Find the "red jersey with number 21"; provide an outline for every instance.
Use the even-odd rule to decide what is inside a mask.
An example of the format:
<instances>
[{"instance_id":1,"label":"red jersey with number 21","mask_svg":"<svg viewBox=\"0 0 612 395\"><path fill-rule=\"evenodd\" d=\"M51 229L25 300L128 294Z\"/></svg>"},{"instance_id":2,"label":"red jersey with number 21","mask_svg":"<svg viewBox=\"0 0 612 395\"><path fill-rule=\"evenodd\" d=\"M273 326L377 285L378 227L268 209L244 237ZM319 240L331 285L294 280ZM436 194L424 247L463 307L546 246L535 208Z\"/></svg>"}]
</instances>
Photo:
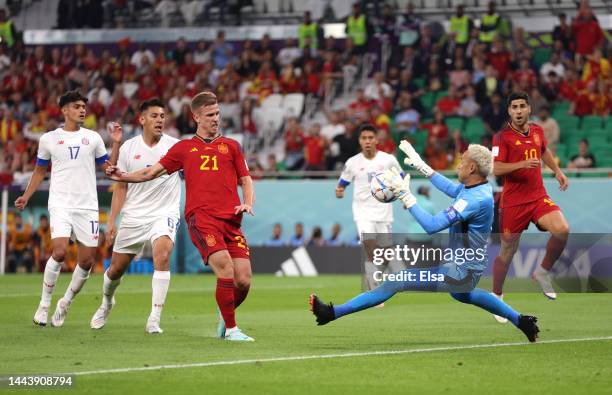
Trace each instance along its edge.
<instances>
[{"instance_id":1,"label":"red jersey with number 21","mask_svg":"<svg viewBox=\"0 0 612 395\"><path fill-rule=\"evenodd\" d=\"M174 145L159 162L166 170L170 174L182 169L184 173L186 186L186 195L185 218L188 218L193 210L202 209L209 215L213 217L232 221L241 224L242 214L234 214L236 206L241 204L237 189L239 178L250 174L239 144L235 140L220 136L207 142L197 137L187 140L183 140Z\"/></svg>"},{"instance_id":2,"label":"red jersey with number 21","mask_svg":"<svg viewBox=\"0 0 612 395\"><path fill-rule=\"evenodd\" d=\"M524 134L517 130L507 123L505 127L494 136L492 152L495 162L514 163L530 159L541 159L547 147L547 142L544 136L543 130L539 125L529 124L528 134ZM528 203L547 196L544 186L540 167L529 169L525 168L514 171L503 176L503 189L500 208L504 208Z\"/></svg>"}]
</instances>

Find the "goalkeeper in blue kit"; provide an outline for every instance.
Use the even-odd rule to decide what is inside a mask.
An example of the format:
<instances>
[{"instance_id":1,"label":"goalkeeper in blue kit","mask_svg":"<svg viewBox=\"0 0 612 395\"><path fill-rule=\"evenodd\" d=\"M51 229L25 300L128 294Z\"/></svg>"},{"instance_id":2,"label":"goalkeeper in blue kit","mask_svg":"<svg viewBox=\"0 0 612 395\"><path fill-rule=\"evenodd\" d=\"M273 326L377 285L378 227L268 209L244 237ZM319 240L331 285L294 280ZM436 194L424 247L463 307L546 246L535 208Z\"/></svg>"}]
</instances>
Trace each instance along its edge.
<instances>
[{"instance_id":1,"label":"goalkeeper in blue kit","mask_svg":"<svg viewBox=\"0 0 612 395\"><path fill-rule=\"evenodd\" d=\"M488 238L491 232L494 210L492 189L486 178L492 172L493 162L492 153L484 146L472 144L463 154L461 163L457 170L459 183L453 182L436 172L422 160L409 142L401 141L400 148L407 156L404 162L428 178L437 189L454 199L452 204L446 209L433 216L419 207L409 187L410 175L402 177L396 169L387 170L383 178L384 185L394 193L428 234L433 234L449 228L449 247L458 258L460 249L484 252L467 259L457 259L446 262L434 268L422 269L407 269L397 273L393 281L390 277L377 288L359 295L345 303L340 305L326 304L313 294L310 298L311 309L316 318L318 325L324 325L343 316L379 305L401 291L436 291L449 292L453 298L463 303L472 304L499 316L506 318L525 334L530 342L535 342L538 336L537 317L522 315L498 298L483 289L475 288L487 264L486 250Z\"/></svg>"}]
</instances>

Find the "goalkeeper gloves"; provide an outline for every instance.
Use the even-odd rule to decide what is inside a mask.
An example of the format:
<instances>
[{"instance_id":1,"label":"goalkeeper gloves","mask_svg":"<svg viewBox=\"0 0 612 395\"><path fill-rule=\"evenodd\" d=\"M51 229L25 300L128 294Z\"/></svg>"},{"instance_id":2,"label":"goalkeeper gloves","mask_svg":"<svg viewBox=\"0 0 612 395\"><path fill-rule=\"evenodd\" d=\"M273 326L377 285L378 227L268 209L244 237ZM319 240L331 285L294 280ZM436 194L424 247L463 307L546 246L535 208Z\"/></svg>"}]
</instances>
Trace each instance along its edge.
<instances>
[{"instance_id":1,"label":"goalkeeper gloves","mask_svg":"<svg viewBox=\"0 0 612 395\"><path fill-rule=\"evenodd\" d=\"M416 204L416 198L411 192L409 188L410 176L408 173L403 179L399 172L396 168L392 168L386 170L383 176L383 181L385 185L389 190L393 192L395 196L403 202L406 208L410 208Z\"/></svg>"},{"instance_id":2,"label":"goalkeeper gloves","mask_svg":"<svg viewBox=\"0 0 612 395\"><path fill-rule=\"evenodd\" d=\"M414 168L427 178L433 175L435 171L428 165L422 159L411 144L405 140L401 140L399 147L406 155L404 162L405 164Z\"/></svg>"}]
</instances>

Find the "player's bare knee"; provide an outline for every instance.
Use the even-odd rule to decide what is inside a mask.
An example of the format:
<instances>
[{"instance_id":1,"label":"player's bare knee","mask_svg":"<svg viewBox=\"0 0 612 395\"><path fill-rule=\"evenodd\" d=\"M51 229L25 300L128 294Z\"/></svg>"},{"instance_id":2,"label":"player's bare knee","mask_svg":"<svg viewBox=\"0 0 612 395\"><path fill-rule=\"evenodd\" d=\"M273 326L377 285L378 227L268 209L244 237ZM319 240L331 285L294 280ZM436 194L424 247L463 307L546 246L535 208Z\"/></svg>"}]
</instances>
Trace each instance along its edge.
<instances>
[{"instance_id":1,"label":"player's bare knee","mask_svg":"<svg viewBox=\"0 0 612 395\"><path fill-rule=\"evenodd\" d=\"M250 273L246 274L244 274L238 275L235 279L235 286L241 289L247 289L250 287L251 283L251 277L252 277Z\"/></svg>"},{"instance_id":2,"label":"player's bare knee","mask_svg":"<svg viewBox=\"0 0 612 395\"><path fill-rule=\"evenodd\" d=\"M55 247L53 250L52 255L53 259L58 262L62 262L66 259L67 249L63 247Z\"/></svg>"},{"instance_id":3,"label":"player's bare knee","mask_svg":"<svg viewBox=\"0 0 612 395\"><path fill-rule=\"evenodd\" d=\"M157 270L168 270L170 259L170 255L171 257L170 251L162 250L163 251L158 251L155 253L153 258L156 271Z\"/></svg>"}]
</instances>

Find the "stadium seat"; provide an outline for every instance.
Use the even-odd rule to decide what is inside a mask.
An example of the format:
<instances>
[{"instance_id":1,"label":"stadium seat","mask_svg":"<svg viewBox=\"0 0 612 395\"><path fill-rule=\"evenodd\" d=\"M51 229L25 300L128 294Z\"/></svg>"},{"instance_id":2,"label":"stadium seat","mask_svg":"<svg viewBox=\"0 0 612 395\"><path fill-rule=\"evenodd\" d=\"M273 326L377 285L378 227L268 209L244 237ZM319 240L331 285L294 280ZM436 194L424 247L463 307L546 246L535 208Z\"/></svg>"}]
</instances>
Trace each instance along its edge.
<instances>
[{"instance_id":1,"label":"stadium seat","mask_svg":"<svg viewBox=\"0 0 612 395\"><path fill-rule=\"evenodd\" d=\"M579 130L580 118L576 116L570 115L566 115L561 117L555 117L563 134L568 133L572 133L575 131Z\"/></svg>"},{"instance_id":2,"label":"stadium seat","mask_svg":"<svg viewBox=\"0 0 612 395\"><path fill-rule=\"evenodd\" d=\"M291 94L287 94L284 98L282 104L284 115L287 117L294 116L299 118L302 114L304 106L305 98L304 94L300 93L293 93Z\"/></svg>"},{"instance_id":3,"label":"stadium seat","mask_svg":"<svg viewBox=\"0 0 612 395\"><path fill-rule=\"evenodd\" d=\"M472 117L468 119L466 123L465 128L466 133L475 133L479 132L484 133L485 129L485 128L484 124L481 118L477 117Z\"/></svg>"},{"instance_id":4,"label":"stadium seat","mask_svg":"<svg viewBox=\"0 0 612 395\"><path fill-rule=\"evenodd\" d=\"M460 117L449 117L445 119L445 123L449 129L449 133L451 133L455 130L458 129L462 131L464 130L464 125L465 121L464 118Z\"/></svg>"},{"instance_id":5,"label":"stadium seat","mask_svg":"<svg viewBox=\"0 0 612 395\"><path fill-rule=\"evenodd\" d=\"M435 93L431 92L426 93L420 97L420 100L423 106L428 110L434 107L435 101Z\"/></svg>"},{"instance_id":6,"label":"stadium seat","mask_svg":"<svg viewBox=\"0 0 612 395\"><path fill-rule=\"evenodd\" d=\"M262 109L263 108L268 108L277 110L282 107L283 96L280 94L271 94L264 99L261 104Z\"/></svg>"},{"instance_id":7,"label":"stadium seat","mask_svg":"<svg viewBox=\"0 0 612 395\"><path fill-rule=\"evenodd\" d=\"M541 48L537 48L534 50L533 59L534 62L538 68L538 69L545 63L550 59L550 56L552 52L552 48L542 47Z\"/></svg>"},{"instance_id":8,"label":"stadium seat","mask_svg":"<svg viewBox=\"0 0 612 395\"><path fill-rule=\"evenodd\" d=\"M589 116L584 116L582 120L581 127L582 130L598 129L602 128L603 124L603 118L599 116L595 115L591 115Z\"/></svg>"},{"instance_id":9,"label":"stadium seat","mask_svg":"<svg viewBox=\"0 0 612 395\"><path fill-rule=\"evenodd\" d=\"M555 119L561 116L567 116L569 110L571 106L571 102L567 101L563 101L556 103L553 107L552 111L552 115Z\"/></svg>"}]
</instances>

